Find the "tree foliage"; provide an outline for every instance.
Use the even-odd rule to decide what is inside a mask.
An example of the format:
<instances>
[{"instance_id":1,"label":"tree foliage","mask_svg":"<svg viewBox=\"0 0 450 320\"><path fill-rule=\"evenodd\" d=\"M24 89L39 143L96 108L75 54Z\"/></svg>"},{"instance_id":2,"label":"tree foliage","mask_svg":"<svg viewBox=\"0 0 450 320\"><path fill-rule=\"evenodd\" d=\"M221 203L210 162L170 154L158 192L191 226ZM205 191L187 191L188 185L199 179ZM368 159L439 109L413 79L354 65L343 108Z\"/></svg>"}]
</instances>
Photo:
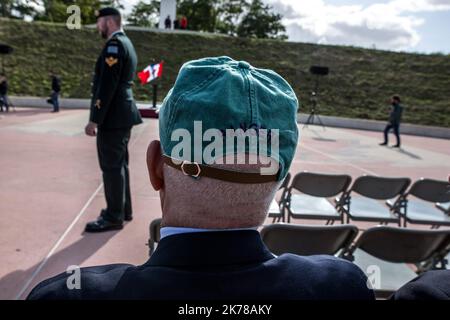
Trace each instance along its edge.
<instances>
[{"instance_id":1,"label":"tree foliage","mask_svg":"<svg viewBox=\"0 0 450 320\"><path fill-rule=\"evenodd\" d=\"M35 19L38 20L56 22L65 22L68 17L67 8L72 5L76 5L80 7L81 16L81 20L83 24L90 24L96 22L95 11L103 7L108 6L112 6L120 9L124 8L120 0L36 0L41 2L42 6L44 9L41 13L37 15Z\"/></svg>"},{"instance_id":2,"label":"tree foliage","mask_svg":"<svg viewBox=\"0 0 450 320\"><path fill-rule=\"evenodd\" d=\"M31 19L35 17L37 13L37 8L39 5L40 0L0 0L0 17L13 18L20 19L31 18Z\"/></svg>"},{"instance_id":3,"label":"tree foliage","mask_svg":"<svg viewBox=\"0 0 450 320\"><path fill-rule=\"evenodd\" d=\"M285 28L281 21L283 16L274 12L272 7L259 0L178 0L177 5L177 15L187 17L189 30L221 33L233 36L263 38L286 39ZM29 19L56 22L65 22L68 17L67 8L71 5L76 5L80 7L82 24L90 24L96 21L94 12L102 7L113 6L120 9L124 9L123 0L0 0L0 16L21 19ZM150 27L155 25L159 19L160 0L140 0L133 8L126 20L131 25Z\"/></svg>"},{"instance_id":4,"label":"tree foliage","mask_svg":"<svg viewBox=\"0 0 450 320\"><path fill-rule=\"evenodd\" d=\"M160 1L153 0L149 1L140 0L133 8L130 14L127 19L128 24L136 26L149 27L153 27L158 21L159 14L160 8Z\"/></svg>"},{"instance_id":5,"label":"tree foliage","mask_svg":"<svg viewBox=\"0 0 450 320\"><path fill-rule=\"evenodd\" d=\"M285 39L288 37L284 34L285 28L281 22L282 16L279 14L271 12L272 8L268 5L264 4L261 0L252 0L249 9L238 26L237 31L238 36L243 37L269 38L280 39Z\"/></svg>"},{"instance_id":6,"label":"tree foliage","mask_svg":"<svg viewBox=\"0 0 450 320\"><path fill-rule=\"evenodd\" d=\"M237 29L243 14L248 6L247 0L221 0L217 10L216 23L216 30L217 32L235 36L237 33Z\"/></svg>"},{"instance_id":7,"label":"tree foliage","mask_svg":"<svg viewBox=\"0 0 450 320\"><path fill-rule=\"evenodd\" d=\"M177 8L177 14L186 16L188 20L190 30L199 31L215 32L216 24L217 9L215 3L217 1L205 0L182 0L178 1Z\"/></svg>"},{"instance_id":8,"label":"tree foliage","mask_svg":"<svg viewBox=\"0 0 450 320\"><path fill-rule=\"evenodd\" d=\"M177 2L177 15L187 17L189 30L222 33L234 36L265 38L286 39L284 26L281 22L282 16L273 12L272 7L265 4L260 0L181 0ZM133 11L128 20L133 25L149 26L153 24L158 14L160 1L152 0L145 2L141 0L133 9Z\"/></svg>"},{"instance_id":9,"label":"tree foliage","mask_svg":"<svg viewBox=\"0 0 450 320\"><path fill-rule=\"evenodd\" d=\"M286 39L285 28L281 21L283 16L273 12L273 8L269 5L264 4L261 0L221 0L217 1L209 0L180 0L178 4L177 12L181 15L186 16L189 22L189 29L193 30L224 33L229 35L245 37L269 38L280 39Z\"/></svg>"},{"instance_id":10,"label":"tree foliage","mask_svg":"<svg viewBox=\"0 0 450 320\"><path fill-rule=\"evenodd\" d=\"M67 8L72 5L76 5L80 7L82 24L87 24L94 23L96 19L95 16L95 10L105 6L112 6L120 9L124 8L120 0L0 0L0 16L9 18L38 20L42 21L59 22L65 22L70 14L67 12Z\"/></svg>"}]
</instances>

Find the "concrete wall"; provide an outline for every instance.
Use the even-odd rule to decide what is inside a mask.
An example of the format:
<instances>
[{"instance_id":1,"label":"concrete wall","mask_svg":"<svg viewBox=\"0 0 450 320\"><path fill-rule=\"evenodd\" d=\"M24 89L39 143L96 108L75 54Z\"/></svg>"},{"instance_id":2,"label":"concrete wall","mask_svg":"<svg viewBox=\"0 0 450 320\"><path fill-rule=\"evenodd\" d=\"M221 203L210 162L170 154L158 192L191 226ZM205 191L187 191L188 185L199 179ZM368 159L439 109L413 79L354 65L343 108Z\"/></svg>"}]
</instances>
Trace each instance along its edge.
<instances>
[{"instance_id":1,"label":"concrete wall","mask_svg":"<svg viewBox=\"0 0 450 320\"><path fill-rule=\"evenodd\" d=\"M326 127L331 127L346 128L363 130L376 131L380 132L384 130L386 123L385 121L366 120L326 116L320 116L320 119ZM429 137L448 139L450 139L450 128L426 126L415 125L411 124L401 124L400 130L401 134L406 134ZM13 105L19 107L30 107L47 108L51 109L53 107L45 101L48 98L28 97L9 97ZM89 108L90 100L86 99L60 99L60 109L69 109L73 108L78 109ZM309 114L299 114L298 120L302 125L307 121ZM150 107L152 103L146 102L138 102L138 107ZM318 124L318 120L316 116L314 119L314 124Z\"/></svg>"}]
</instances>

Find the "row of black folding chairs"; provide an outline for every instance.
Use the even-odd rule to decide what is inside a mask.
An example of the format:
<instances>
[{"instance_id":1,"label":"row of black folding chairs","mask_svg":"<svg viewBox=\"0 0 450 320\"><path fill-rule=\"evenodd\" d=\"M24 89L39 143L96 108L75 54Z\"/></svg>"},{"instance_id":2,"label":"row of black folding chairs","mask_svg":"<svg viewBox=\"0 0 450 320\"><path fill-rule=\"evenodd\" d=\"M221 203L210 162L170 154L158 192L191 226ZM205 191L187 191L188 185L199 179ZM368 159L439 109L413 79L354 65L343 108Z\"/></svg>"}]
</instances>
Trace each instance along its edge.
<instances>
[{"instance_id":1,"label":"row of black folding chairs","mask_svg":"<svg viewBox=\"0 0 450 320\"><path fill-rule=\"evenodd\" d=\"M418 273L433 269L445 269L448 265L448 255L450 251L450 230L420 230L383 226L372 227L361 233L358 239L358 227L351 225L318 226L278 223L265 226L260 230L262 239L271 252L277 255L288 253L303 255L315 255L320 254L335 255L354 262L368 277L379 298L386 297L406 283L416 277ZM411 265L415 266L415 270L411 269Z\"/></svg>"},{"instance_id":2,"label":"row of black folding chairs","mask_svg":"<svg viewBox=\"0 0 450 320\"><path fill-rule=\"evenodd\" d=\"M286 253L291 253L304 256L315 255L331 255L338 256L353 262L367 275L378 297L382 298L388 296L422 272L434 269L444 269L448 267L448 256L450 252L450 230L418 230L385 226L378 226L367 229L358 237L359 230L356 226L347 224L337 225L304 225L280 223L263 226L260 231L262 240L273 254L278 255ZM161 217L152 221L150 225L149 254L153 253L155 245L160 239ZM415 266L415 270L411 269L411 265Z\"/></svg>"},{"instance_id":3,"label":"row of black folding chairs","mask_svg":"<svg viewBox=\"0 0 450 320\"><path fill-rule=\"evenodd\" d=\"M363 232L356 242L354 241L358 235L358 229L355 225L346 224L330 226L289 224L285 223L278 223L263 226L260 232L263 240L272 253L279 255L285 253L292 253L302 255L315 255L320 254L337 255L353 261L355 250L361 249L374 256L386 261L396 263L416 263L419 272L431 269L445 268L448 262L445 257L450 251L450 230L425 230L411 229L383 226L377 226L370 228ZM149 230L150 235L148 243L150 256L154 250L154 245L160 241L161 218L157 218L151 222Z\"/></svg>"},{"instance_id":4,"label":"row of black folding chairs","mask_svg":"<svg viewBox=\"0 0 450 320\"><path fill-rule=\"evenodd\" d=\"M326 220L326 224L332 224L336 221L344 222L357 221L376 222L382 224L395 223L406 227L407 223L431 225L432 229L441 226L450 226L450 183L443 181L422 178L411 184L410 178L391 178L365 175L357 178L351 185L352 179L349 175L338 175L314 173L304 171L295 175L291 182L291 174L287 176L280 187L282 193L280 199L272 202L269 212L269 217L273 218L273 222L290 222L291 218L298 219L313 219Z\"/></svg>"}]
</instances>

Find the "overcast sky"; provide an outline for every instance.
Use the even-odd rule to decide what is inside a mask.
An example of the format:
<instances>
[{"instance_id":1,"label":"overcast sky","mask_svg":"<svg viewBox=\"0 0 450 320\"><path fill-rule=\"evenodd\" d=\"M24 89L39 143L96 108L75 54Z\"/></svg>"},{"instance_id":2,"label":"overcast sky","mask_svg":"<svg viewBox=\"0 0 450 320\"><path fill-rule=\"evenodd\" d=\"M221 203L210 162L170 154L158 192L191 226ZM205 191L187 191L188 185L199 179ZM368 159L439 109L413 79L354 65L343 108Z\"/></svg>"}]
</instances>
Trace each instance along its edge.
<instances>
[{"instance_id":1,"label":"overcast sky","mask_svg":"<svg viewBox=\"0 0 450 320\"><path fill-rule=\"evenodd\" d=\"M290 41L351 45L389 50L431 53L437 52L450 53L450 0L310 0L262 0L273 6L275 10L283 15L283 23L285 24ZM128 11L137 0L122 0Z\"/></svg>"}]
</instances>

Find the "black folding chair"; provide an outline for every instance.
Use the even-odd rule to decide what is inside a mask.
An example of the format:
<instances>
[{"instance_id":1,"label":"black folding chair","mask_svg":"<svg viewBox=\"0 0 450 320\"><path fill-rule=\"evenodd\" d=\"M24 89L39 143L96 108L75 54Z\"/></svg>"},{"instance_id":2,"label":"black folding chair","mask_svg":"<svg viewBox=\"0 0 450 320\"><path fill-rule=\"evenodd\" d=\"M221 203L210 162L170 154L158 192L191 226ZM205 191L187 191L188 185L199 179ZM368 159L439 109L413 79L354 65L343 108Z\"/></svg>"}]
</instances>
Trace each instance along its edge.
<instances>
[{"instance_id":1,"label":"black folding chair","mask_svg":"<svg viewBox=\"0 0 450 320\"><path fill-rule=\"evenodd\" d=\"M377 222L381 224L396 223L401 227L401 217L398 212L382 204L381 200L386 200L396 198L394 202L395 208L402 200L402 196L410 183L410 178L393 178L370 176L364 175L356 179L351 187L350 191L346 192L343 198L336 198L338 208L347 215L347 224L350 220L359 221ZM361 196L353 196L358 193Z\"/></svg>"},{"instance_id":2,"label":"black folding chair","mask_svg":"<svg viewBox=\"0 0 450 320\"><path fill-rule=\"evenodd\" d=\"M285 222L285 211L286 199L287 191L291 177L291 175L289 172L281 185L280 184L279 191L282 191L281 196L279 201L278 201L274 198L271 203L268 214L268 217L273 219L272 223L283 221L281 222Z\"/></svg>"},{"instance_id":3,"label":"black folding chair","mask_svg":"<svg viewBox=\"0 0 450 320\"><path fill-rule=\"evenodd\" d=\"M443 255L446 249L450 244L450 230L417 230L384 226L378 226L369 229L362 233L356 243L342 256L352 261L368 274L369 279L380 297L386 297L417 276L417 273L431 269L442 269L446 267L446 262ZM413 264L417 267L415 270L406 264ZM378 276L377 285L372 282Z\"/></svg>"},{"instance_id":4,"label":"black folding chair","mask_svg":"<svg viewBox=\"0 0 450 320\"><path fill-rule=\"evenodd\" d=\"M450 215L450 202L444 203L437 202L436 204L435 204L437 208L444 212L445 214Z\"/></svg>"},{"instance_id":5,"label":"black folding chair","mask_svg":"<svg viewBox=\"0 0 450 320\"><path fill-rule=\"evenodd\" d=\"M340 251L345 251L350 245L358 233L357 227L350 225L320 226L314 225L302 225L278 223L264 226L260 231L262 239L271 252L277 255L285 253L291 253L301 255L312 255L321 254L334 255Z\"/></svg>"},{"instance_id":6,"label":"black folding chair","mask_svg":"<svg viewBox=\"0 0 450 320\"><path fill-rule=\"evenodd\" d=\"M156 242L157 244L160 240L160 234L161 224L162 218L157 218L152 221L149 227L149 232L150 236L147 244L149 248L149 257L153 253L155 245Z\"/></svg>"},{"instance_id":7,"label":"black folding chair","mask_svg":"<svg viewBox=\"0 0 450 320\"><path fill-rule=\"evenodd\" d=\"M288 190L287 199L288 222L290 222L290 218L301 219L310 219L327 220L326 224L332 224L337 220L344 222L342 212L334 206L328 199L344 193L347 189L351 182L351 177L347 175L336 175L315 173L305 172L307 171L296 174ZM295 192L299 190L300 194Z\"/></svg>"},{"instance_id":8,"label":"black folding chair","mask_svg":"<svg viewBox=\"0 0 450 320\"><path fill-rule=\"evenodd\" d=\"M389 201L386 202L390 206L397 212L404 217L404 226L406 227L407 223L416 224L425 224L430 225L433 229L438 228L441 226L450 226L450 216L447 211L448 209L442 203L450 202L449 182L422 178L413 184L407 193L402 197L402 201L397 203L396 205Z\"/></svg>"}]
</instances>

